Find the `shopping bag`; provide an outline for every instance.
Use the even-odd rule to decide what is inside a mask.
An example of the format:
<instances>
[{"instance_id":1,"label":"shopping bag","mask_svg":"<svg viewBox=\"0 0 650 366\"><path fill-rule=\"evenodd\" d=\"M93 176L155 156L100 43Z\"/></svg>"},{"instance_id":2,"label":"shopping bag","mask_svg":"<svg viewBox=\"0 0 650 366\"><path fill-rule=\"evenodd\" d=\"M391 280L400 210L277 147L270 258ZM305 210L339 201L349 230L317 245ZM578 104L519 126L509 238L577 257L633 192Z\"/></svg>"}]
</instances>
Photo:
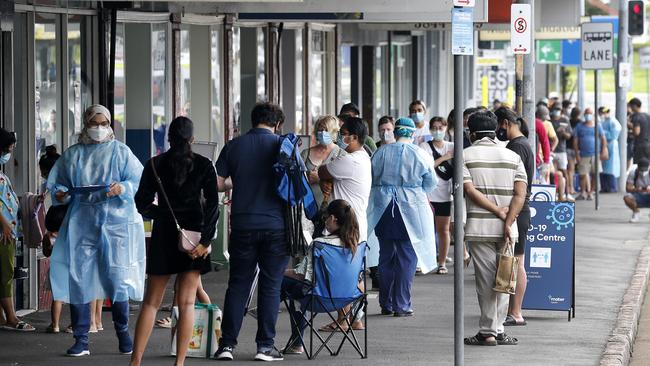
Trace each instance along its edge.
<instances>
[{"instance_id":1,"label":"shopping bag","mask_svg":"<svg viewBox=\"0 0 650 366\"><path fill-rule=\"evenodd\" d=\"M194 324L186 356L196 358L211 358L214 353L217 349L218 341L221 337L221 326L222 312L217 305L196 303L194 309ZM172 332L171 355L176 356L176 331L179 312L176 306L172 310Z\"/></svg>"},{"instance_id":2,"label":"shopping bag","mask_svg":"<svg viewBox=\"0 0 650 366\"><path fill-rule=\"evenodd\" d=\"M511 254L512 244L508 242L504 245L502 253L499 254L499 259L497 264L497 268L494 291L514 295L516 286L519 259Z\"/></svg>"}]
</instances>

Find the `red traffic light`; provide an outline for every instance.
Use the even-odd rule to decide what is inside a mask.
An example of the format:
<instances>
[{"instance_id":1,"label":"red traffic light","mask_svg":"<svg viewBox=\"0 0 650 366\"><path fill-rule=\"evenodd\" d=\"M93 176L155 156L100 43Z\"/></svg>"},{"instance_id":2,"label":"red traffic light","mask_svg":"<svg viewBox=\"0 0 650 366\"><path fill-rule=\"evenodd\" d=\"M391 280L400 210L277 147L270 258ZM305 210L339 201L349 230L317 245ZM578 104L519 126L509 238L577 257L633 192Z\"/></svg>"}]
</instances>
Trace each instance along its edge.
<instances>
[{"instance_id":1,"label":"red traffic light","mask_svg":"<svg viewBox=\"0 0 650 366\"><path fill-rule=\"evenodd\" d=\"M637 14L641 13L642 9L641 5L639 5L638 3L633 5L633 11L636 15Z\"/></svg>"}]
</instances>

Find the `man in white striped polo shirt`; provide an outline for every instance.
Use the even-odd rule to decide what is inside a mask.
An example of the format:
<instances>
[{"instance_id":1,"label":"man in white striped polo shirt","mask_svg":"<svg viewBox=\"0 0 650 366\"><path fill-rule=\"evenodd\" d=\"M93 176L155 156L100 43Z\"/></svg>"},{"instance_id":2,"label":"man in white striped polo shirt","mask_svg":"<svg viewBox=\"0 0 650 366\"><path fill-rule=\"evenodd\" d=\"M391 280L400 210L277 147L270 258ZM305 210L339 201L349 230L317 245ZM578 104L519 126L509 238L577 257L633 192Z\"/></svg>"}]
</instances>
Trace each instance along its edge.
<instances>
[{"instance_id":1,"label":"man in white striped polo shirt","mask_svg":"<svg viewBox=\"0 0 650 366\"><path fill-rule=\"evenodd\" d=\"M493 346L498 344L505 345L517 345L517 339L505 335L503 325L508 309L508 295L494 291L498 257L505 245L513 245L518 238L516 220L525 200L527 184L527 176L521 158L516 153L497 144L495 132L498 124L495 114L488 111L479 111L471 116L468 123L472 145L464 150L464 162L463 171L464 189L467 199L467 222L465 228L465 236L475 267L476 288L481 314L479 325L480 329L476 335L465 339L465 344Z\"/></svg>"}]
</instances>

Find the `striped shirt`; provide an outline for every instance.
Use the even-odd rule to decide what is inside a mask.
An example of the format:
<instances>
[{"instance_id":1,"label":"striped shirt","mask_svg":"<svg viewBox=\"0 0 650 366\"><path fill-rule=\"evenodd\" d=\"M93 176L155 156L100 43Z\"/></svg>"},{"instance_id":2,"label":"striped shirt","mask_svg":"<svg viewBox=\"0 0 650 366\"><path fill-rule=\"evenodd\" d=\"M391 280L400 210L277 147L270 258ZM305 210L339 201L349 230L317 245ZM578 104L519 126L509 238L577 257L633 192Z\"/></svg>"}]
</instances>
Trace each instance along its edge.
<instances>
[{"instance_id":1,"label":"striped shirt","mask_svg":"<svg viewBox=\"0 0 650 366\"><path fill-rule=\"evenodd\" d=\"M478 141L473 145L464 150L464 157L463 176L464 182L472 182L476 189L499 207L508 207L514 194L514 182L521 181L527 184L527 177L523 163L519 155L510 150L498 145L495 141L486 137ZM467 221L465 229L465 240L470 241L480 241L503 242L503 221L492 213L480 207L470 200L467 200ZM517 242L518 236L516 221L512 226L512 240Z\"/></svg>"}]
</instances>

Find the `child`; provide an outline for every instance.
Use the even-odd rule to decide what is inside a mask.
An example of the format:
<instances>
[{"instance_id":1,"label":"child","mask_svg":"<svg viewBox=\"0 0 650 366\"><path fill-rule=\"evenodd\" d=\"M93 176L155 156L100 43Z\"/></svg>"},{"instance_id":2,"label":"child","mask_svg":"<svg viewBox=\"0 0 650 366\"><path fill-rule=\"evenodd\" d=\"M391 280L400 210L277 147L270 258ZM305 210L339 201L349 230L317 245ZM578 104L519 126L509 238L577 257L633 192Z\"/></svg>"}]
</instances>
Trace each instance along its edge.
<instances>
[{"instance_id":1,"label":"child","mask_svg":"<svg viewBox=\"0 0 650 366\"><path fill-rule=\"evenodd\" d=\"M331 202L326 209L326 215L325 227L329 235L314 240L331 245L344 247L350 249L354 257L359 240L359 225L354 211L347 201L339 199ZM304 289L305 285L303 281L311 281L313 274L313 268L311 247L307 254L295 269L286 269L282 285L282 296L289 294L292 299L299 299L304 297ZM284 350L283 354L300 354L304 352L298 337L295 342ZM306 326L302 323L301 330ZM295 313L294 309L289 310Z\"/></svg>"}]
</instances>

